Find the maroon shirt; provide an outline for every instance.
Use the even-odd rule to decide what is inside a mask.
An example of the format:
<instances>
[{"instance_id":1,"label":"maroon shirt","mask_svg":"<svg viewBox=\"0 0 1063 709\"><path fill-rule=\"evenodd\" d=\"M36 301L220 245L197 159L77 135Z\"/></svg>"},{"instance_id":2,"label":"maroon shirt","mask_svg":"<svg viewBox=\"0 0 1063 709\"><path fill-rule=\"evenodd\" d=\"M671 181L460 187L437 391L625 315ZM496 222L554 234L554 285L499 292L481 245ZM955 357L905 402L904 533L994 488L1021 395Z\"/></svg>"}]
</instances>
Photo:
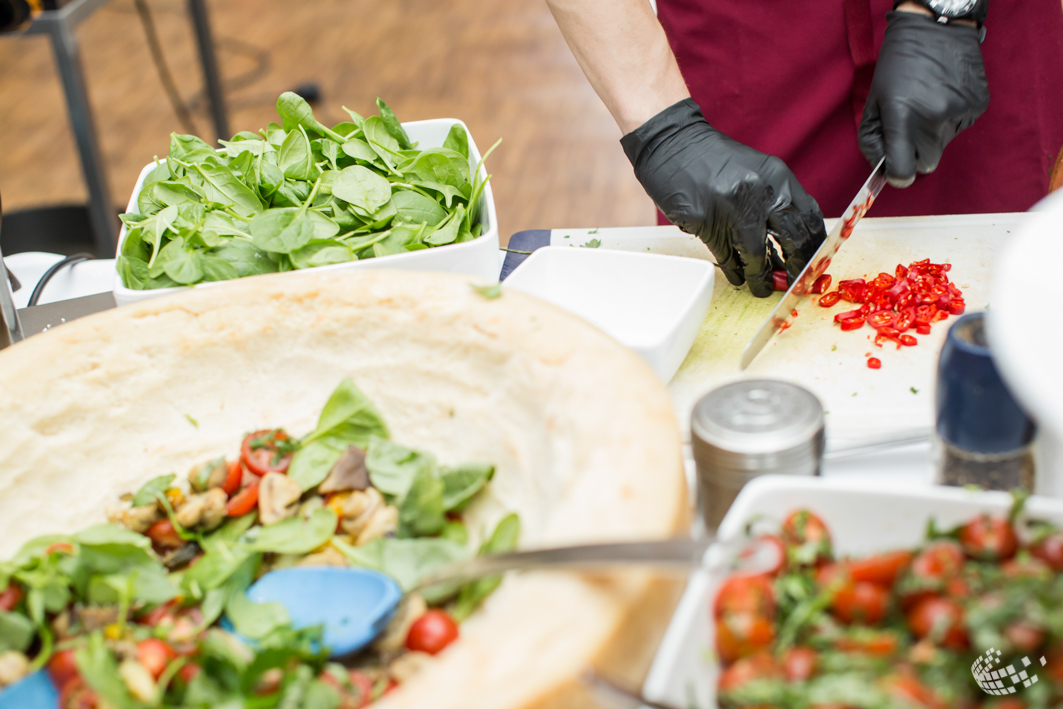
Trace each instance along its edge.
<instances>
[{"instance_id":1,"label":"maroon shirt","mask_svg":"<svg viewBox=\"0 0 1063 709\"><path fill-rule=\"evenodd\" d=\"M809 2L770 0L658 0L658 13L689 88L709 123L734 139L783 159L829 218L840 215L868 175L871 167L859 151L856 131L893 0L838 0ZM1063 7L1060 0L990 0L986 40L982 47L991 96L988 111L947 146L938 169L905 190L887 189L874 205L871 216L888 216L1025 211L1047 193L1050 169L1063 144Z\"/></svg>"}]
</instances>

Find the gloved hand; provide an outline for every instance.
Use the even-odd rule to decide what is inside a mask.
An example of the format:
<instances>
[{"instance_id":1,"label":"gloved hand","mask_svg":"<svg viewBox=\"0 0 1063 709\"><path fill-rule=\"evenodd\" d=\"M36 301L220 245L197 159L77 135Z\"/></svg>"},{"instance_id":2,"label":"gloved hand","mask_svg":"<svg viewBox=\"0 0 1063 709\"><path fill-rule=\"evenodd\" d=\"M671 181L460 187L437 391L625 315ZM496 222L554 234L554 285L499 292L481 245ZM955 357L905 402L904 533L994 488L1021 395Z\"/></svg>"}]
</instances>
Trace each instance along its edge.
<instances>
[{"instance_id":1,"label":"gloved hand","mask_svg":"<svg viewBox=\"0 0 1063 709\"><path fill-rule=\"evenodd\" d=\"M946 145L959 133L970 126L987 108L990 96L979 41L979 29L958 24L941 24L926 15L895 11L888 13L888 24L859 131L859 146L864 155L874 166L885 154L889 181L894 187L907 187L915 180L916 172L926 174L936 170Z\"/></svg>"},{"instance_id":2,"label":"gloved hand","mask_svg":"<svg viewBox=\"0 0 1063 709\"><path fill-rule=\"evenodd\" d=\"M792 283L826 237L822 213L814 199L806 193L792 173L780 159L764 154L731 139L707 124L694 100L687 99L669 107L620 140L634 168L635 175L658 207L671 222L706 243L730 283L737 286L746 281L755 297L767 297L773 290L772 276L774 248L769 245L766 230L771 229L781 248Z\"/></svg>"}]
</instances>

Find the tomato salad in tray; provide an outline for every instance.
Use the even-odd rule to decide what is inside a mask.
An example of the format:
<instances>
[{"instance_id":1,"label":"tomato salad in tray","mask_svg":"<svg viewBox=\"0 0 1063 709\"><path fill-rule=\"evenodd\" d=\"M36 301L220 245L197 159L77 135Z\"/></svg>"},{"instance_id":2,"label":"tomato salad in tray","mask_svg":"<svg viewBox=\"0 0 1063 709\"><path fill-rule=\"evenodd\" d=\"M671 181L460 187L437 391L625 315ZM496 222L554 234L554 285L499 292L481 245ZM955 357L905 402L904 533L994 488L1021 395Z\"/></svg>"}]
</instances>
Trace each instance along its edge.
<instances>
[{"instance_id":1,"label":"tomato salad in tray","mask_svg":"<svg viewBox=\"0 0 1063 709\"><path fill-rule=\"evenodd\" d=\"M952 530L940 530L931 522L924 545L863 558L835 558L830 533L822 519L808 509L795 510L784 519L778 533L765 538L779 548L781 562L768 572L730 576L722 585L712 604L717 654L722 666L718 687L719 707L753 709L1031 709L1063 706L1063 532L1045 522L1022 519L1023 498L1017 495L1009 517L979 516ZM989 664L980 661L991 649L995 659Z\"/></svg>"},{"instance_id":2,"label":"tomato salad in tray","mask_svg":"<svg viewBox=\"0 0 1063 709\"><path fill-rule=\"evenodd\" d=\"M328 399L315 430L298 440L280 429L251 432L243 440L236 459L219 458L197 466L180 482L173 473L152 479L108 512L109 521L70 535L54 535L29 541L12 559L0 562L0 690L39 669L47 669L60 695L60 709L229 706L346 709L366 706L402 682L459 636L459 624L500 584L498 577L477 580L460 588L407 596L383 635L367 650L341 663L331 662L319 628L294 628L279 603L256 604L245 596L249 585L269 570L298 565L358 565L389 573L406 591L438 567L475 555L461 512L486 486L495 472L492 464L440 465L431 454L394 443L380 414L350 380L344 380ZM512 513L486 534L478 551L496 553L514 549L521 525ZM223 616L235 633L220 627Z\"/></svg>"}]
</instances>

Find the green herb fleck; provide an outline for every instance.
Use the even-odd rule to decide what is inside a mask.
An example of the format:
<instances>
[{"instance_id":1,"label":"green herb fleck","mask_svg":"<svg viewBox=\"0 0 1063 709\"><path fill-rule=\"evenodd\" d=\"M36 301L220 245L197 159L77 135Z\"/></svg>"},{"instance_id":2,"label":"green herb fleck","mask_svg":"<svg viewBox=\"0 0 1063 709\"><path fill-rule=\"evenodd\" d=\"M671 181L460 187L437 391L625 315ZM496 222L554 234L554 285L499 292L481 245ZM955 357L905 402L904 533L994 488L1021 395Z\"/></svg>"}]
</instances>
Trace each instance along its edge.
<instances>
[{"instance_id":1,"label":"green herb fleck","mask_svg":"<svg viewBox=\"0 0 1063 709\"><path fill-rule=\"evenodd\" d=\"M470 287L481 296L487 299L496 299L502 295L501 287L500 284L486 285L480 286L470 283Z\"/></svg>"},{"instance_id":2,"label":"green herb fleck","mask_svg":"<svg viewBox=\"0 0 1063 709\"><path fill-rule=\"evenodd\" d=\"M197 420L190 415L188 414L184 414L185 418L187 419L190 424L197 428L199 427Z\"/></svg>"},{"instance_id":3,"label":"green herb fleck","mask_svg":"<svg viewBox=\"0 0 1063 709\"><path fill-rule=\"evenodd\" d=\"M563 238L568 239L570 238L570 235L564 235Z\"/></svg>"},{"instance_id":4,"label":"green herb fleck","mask_svg":"<svg viewBox=\"0 0 1063 709\"><path fill-rule=\"evenodd\" d=\"M593 239L581 245L581 248L596 248L600 247L601 243L599 239Z\"/></svg>"},{"instance_id":5,"label":"green herb fleck","mask_svg":"<svg viewBox=\"0 0 1063 709\"><path fill-rule=\"evenodd\" d=\"M832 351L836 351L837 349L837 345L835 344L833 344L831 350Z\"/></svg>"},{"instance_id":6,"label":"green herb fleck","mask_svg":"<svg viewBox=\"0 0 1063 709\"><path fill-rule=\"evenodd\" d=\"M597 234L599 230L598 228L594 228L594 229L589 231L588 234L589 235Z\"/></svg>"},{"instance_id":7,"label":"green herb fleck","mask_svg":"<svg viewBox=\"0 0 1063 709\"><path fill-rule=\"evenodd\" d=\"M918 389L913 386L914 387L910 387L910 391L914 394L918 394Z\"/></svg>"}]
</instances>

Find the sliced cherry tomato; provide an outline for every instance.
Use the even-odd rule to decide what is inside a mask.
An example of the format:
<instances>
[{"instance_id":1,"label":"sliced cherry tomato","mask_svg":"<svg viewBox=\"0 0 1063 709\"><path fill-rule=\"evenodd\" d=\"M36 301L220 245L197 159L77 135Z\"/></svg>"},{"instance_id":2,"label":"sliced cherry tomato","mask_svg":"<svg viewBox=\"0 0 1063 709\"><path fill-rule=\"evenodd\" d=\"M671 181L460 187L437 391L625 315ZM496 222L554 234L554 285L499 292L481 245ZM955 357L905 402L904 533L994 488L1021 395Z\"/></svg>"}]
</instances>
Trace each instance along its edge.
<instances>
[{"instance_id":1,"label":"sliced cherry tomato","mask_svg":"<svg viewBox=\"0 0 1063 709\"><path fill-rule=\"evenodd\" d=\"M165 621L168 617L172 619L176 614L180 606L180 602L177 598L157 606L135 620L139 624L151 627L156 627Z\"/></svg>"},{"instance_id":2,"label":"sliced cherry tomato","mask_svg":"<svg viewBox=\"0 0 1063 709\"><path fill-rule=\"evenodd\" d=\"M789 514L783 522L781 528L781 535L784 542L792 547L791 558L799 564L814 564L832 559L831 537L828 529L822 519L812 512L807 510L798 510Z\"/></svg>"},{"instance_id":3,"label":"sliced cherry tomato","mask_svg":"<svg viewBox=\"0 0 1063 709\"><path fill-rule=\"evenodd\" d=\"M768 647L774 639L775 631L774 622L756 613L729 613L715 621L715 636L717 653L724 662L732 662L740 658L749 656Z\"/></svg>"},{"instance_id":4,"label":"sliced cherry tomato","mask_svg":"<svg viewBox=\"0 0 1063 709\"><path fill-rule=\"evenodd\" d=\"M234 517L241 516L249 513L257 507L259 492L259 483L256 481L241 490L227 503L226 510L227 516Z\"/></svg>"},{"instance_id":5,"label":"sliced cherry tomato","mask_svg":"<svg viewBox=\"0 0 1063 709\"><path fill-rule=\"evenodd\" d=\"M891 697L901 700L902 706L909 706L915 709L946 709L948 705L937 696L934 691L909 672L902 672L886 678L883 682L885 690Z\"/></svg>"},{"instance_id":6,"label":"sliced cherry tomato","mask_svg":"<svg viewBox=\"0 0 1063 709\"><path fill-rule=\"evenodd\" d=\"M1032 653L1042 646L1046 638L1046 633L1044 629L1026 621L1019 620L1008 624L1004 630L1004 635L1016 650L1023 653Z\"/></svg>"},{"instance_id":7,"label":"sliced cherry tomato","mask_svg":"<svg viewBox=\"0 0 1063 709\"><path fill-rule=\"evenodd\" d=\"M931 328L929 324L917 324L916 328L917 334L922 335L929 335L931 332Z\"/></svg>"},{"instance_id":8,"label":"sliced cherry tomato","mask_svg":"<svg viewBox=\"0 0 1063 709\"><path fill-rule=\"evenodd\" d=\"M825 294L830 288L832 281L832 276L828 274L824 273L816 279L812 286L811 293L819 295Z\"/></svg>"},{"instance_id":9,"label":"sliced cherry tomato","mask_svg":"<svg viewBox=\"0 0 1063 709\"><path fill-rule=\"evenodd\" d=\"M865 320L862 316L857 318L849 319L841 322L840 325L842 331L851 331L859 329L865 324Z\"/></svg>"},{"instance_id":10,"label":"sliced cherry tomato","mask_svg":"<svg viewBox=\"0 0 1063 709\"><path fill-rule=\"evenodd\" d=\"M350 669L348 673L349 679L355 693L354 700L351 705L351 709L360 709L369 705L373 700L374 685L371 679L362 671L355 669ZM346 705L342 706L346 709Z\"/></svg>"},{"instance_id":11,"label":"sliced cherry tomato","mask_svg":"<svg viewBox=\"0 0 1063 709\"><path fill-rule=\"evenodd\" d=\"M225 480L222 485L222 490L231 498L240 488L243 475L243 468L240 461L229 462Z\"/></svg>"},{"instance_id":12,"label":"sliced cherry tomato","mask_svg":"<svg viewBox=\"0 0 1063 709\"><path fill-rule=\"evenodd\" d=\"M758 574L754 575L733 575L724 582L717 595L713 607L714 617L720 618L729 613L750 613L772 619L775 613L775 598L771 579L765 575Z\"/></svg>"},{"instance_id":13,"label":"sliced cherry tomato","mask_svg":"<svg viewBox=\"0 0 1063 709\"><path fill-rule=\"evenodd\" d=\"M969 522L960 529L959 540L966 554L972 558L987 561L1004 561L1014 556L1018 547L1018 540L1012 526L1006 519L982 515Z\"/></svg>"},{"instance_id":14,"label":"sliced cherry tomato","mask_svg":"<svg viewBox=\"0 0 1063 709\"><path fill-rule=\"evenodd\" d=\"M918 340L914 336L903 334L899 338L902 345L907 346L915 346L918 344Z\"/></svg>"},{"instance_id":15,"label":"sliced cherry tomato","mask_svg":"<svg viewBox=\"0 0 1063 709\"><path fill-rule=\"evenodd\" d=\"M430 609L413 623L408 632L406 640L407 650L423 652L433 655L437 654L459 637L458 625L450 615L444 611L437 609Z\"/></svg>"},{"instance_id":16,"label":"sliced cherry tomato","mask_svg":"<svg viewBox=\"0 0 1063 709\"><path fill-rule=\"evenodd\" d=\"M779 538L773 535L766 535L759 538L754 551L747 552L742 555L755 556L760 561L768 564L768 553L772 555L771 567L763 572L764 576L775 577L785 567L787 556L785 545Z\"/></svg>"},{"instance_id":17,"label":"sliced cherry tomato","mask_svg":"<svg viewBox=\"0 0 1063 709\"><path fill-rule=\"evenodd\" d=\"M836 292L825 293L819 300L819 305L823 307L831 307L834 305L840 300L841 296L840 292L834 291Z\"/></svg>"},{"instance_id":18,"label":"sliced cherry tomato","mask_svg":"<svg viewBox=\"0 0 1063 709\"><path fill-rule=\"evenodd\" d=\"M244 466L252 473L261 477L270 472L286 473L291 460L292 452L285 450L289 437L282 429L256 431L246 436L241 444L241 460Z\"/></svg>"},{"instance_id":19,"label":"sliced cherry tomato","mask_svg":"<svg viewBox=\"0 0 1063 709\"><path fill-rule=\"evenodd\" d=\"M867 359L867 367L871 369L880 369L882 365L880 359L873 357Z\"/></svg>"},{"instance_id":20,"label":"sliced cherry tomato","mask_svg":"<svg viewBox=\"0 0 1063 709\"><path fill-rule=\"evenodd\" d=\"M888 610L890 593L887 589L876 584L864 582L854 582L844 585L835 593L832 603L832 611L837 618L847 623L859 622L863 624L874 625L880 622L885 616Z\"/></svg>"},{"instance_id":21,"label":"sliced cherry tomato","mask_svg":"<svg viewBox=\"0 0 1063 709\"><path fill-rule=\"evenodd\" d=\"M61 690L71 681L80 677L80 673L76 664L75 657L75 651L72 649L64 649L55 652L49 660L47 666L48 673L51 678L54 685Z\"/></svg>"},{"instance_id":22,"label":"sliced cherry tomato","mask_svg":"<svg viewBox=\"0 0 1063 709\"><path fill-rule=\"evenodd\" d=\"M177 673L177 677L186 685L194 680L196 676L200 673L201 669L200 665L194 662L188 662L180 667Z\"/></svg>"},{"instance_id":23,"label":"sliced cherry tomato","mask_svg":"<svg viewBox=\"0 0 1063 709\"><path fill-rule=\"evenodd\" d=\"M0 611L10 612L15 608L24 596L24 592L19 584L12 579L3 591L0 591Z\"/></svg>"},{"instance_id":24,"label":"sliced cherry tomato","mask_svg":"<svg viewBox=\"0 0 1063 709\"><path fill-rule=\"evenodd\" d=\"M1050 534L1033 545L1030 550L1031 554L1036 558L1041 560L1047 564L1052 570L1058 572L1063 571L1063 532L1056 531Z\"/></svg>"},{"instance_id":25,"label":"sliced cherry tomato","mask_svg":"<svg viewBox=\"0 0 1063 709\"><path fill-rule=\"evenodd\" d=\"M813 649L809 647L796 646L788 649L784 654L782 660L783 673L789 682L799 682L808 680L814 675L818 661L818 653Z\"/></svg>"},{"instance_id":26,"label":"sliced cherry tomato","mask_svg":"<svg viewBox=\"0 0 1063 709\"><path fill-rule=\"evenodd\" d=\"M931 597L920 602L908 615L908 626L918 638L930 638L933 642L952 649L965 649L968 643L967 633L964 624L964 612L961 606L953 600L937 597Z\"/></svg>"},{"instance_id":27,"label":"sliced cherry tomato","mask_svg":"<svg viewBox=\"0 0 1063 709\"><path fill-rule=\"evenodd\" d=\"M752 681L779 677L780 673L779 669L771 655L767 653L759 653L759 654L740 660L721 673L718 685L719 691L724 693L733 691Z\"/></svg>"},{"instance_id":28,"label":"sliced cherry tomato","mask_svg":"<svg viewBox=\"0 0 1063 709\"><path fill-rule=\"evenodd\" d=\"M910 568L911 574L914 578L925 581L941 581L958 576L964 567L965 561L963 550L956 542L949 540L940 540L929 545L914 558Z\"/></svg>"},{"instance_id":29,"label":"sliced cherry tomato","mask_svg":"<svg viewBox=\"0 0 1063 709\"><path fill-rule=\"evenodd\" d=\"M873 583L886 587L891 586L899 575L911 562L914 555L908 551L897 551L877 555L861 560L849 561L847 565L851 578L855 581Z\"/></svg>"},{"instance_id":30,"label":"sliced cherry tomato","mask_svg":"<svg viewBox=\"0 0 1063 709\"><path fill-rule=\"evenodd\" d=\"M784 291L788 290L788 273L784 270L776 270L772 272L773 284L774 291Z\"/></svg>"},{"instance_id":31,"label":"sliced cherry tomato","mask_svg":"<svg viewBox=\"0 0 1063 709\"><path fill-rule=\"evenodd\" d=\"M159 678L170 662L177 658L177 653L170 645L156 638L149 638L138 643L136 651L137 661L147 669L155 679Z\"/></svg>"},{"instance_id":32,"label":"sliced cherry tomato","mask_svg":"<svg viewBox=\"0 0 1063 709\"><path fill-rule=\"evenodd\" d=\"M183 546L184 542L178 534L169 518L163 518L153 523L148 529L145 534L152 542L154 547L158 550L174 549Z\"/></svg>"}]
</instances>

